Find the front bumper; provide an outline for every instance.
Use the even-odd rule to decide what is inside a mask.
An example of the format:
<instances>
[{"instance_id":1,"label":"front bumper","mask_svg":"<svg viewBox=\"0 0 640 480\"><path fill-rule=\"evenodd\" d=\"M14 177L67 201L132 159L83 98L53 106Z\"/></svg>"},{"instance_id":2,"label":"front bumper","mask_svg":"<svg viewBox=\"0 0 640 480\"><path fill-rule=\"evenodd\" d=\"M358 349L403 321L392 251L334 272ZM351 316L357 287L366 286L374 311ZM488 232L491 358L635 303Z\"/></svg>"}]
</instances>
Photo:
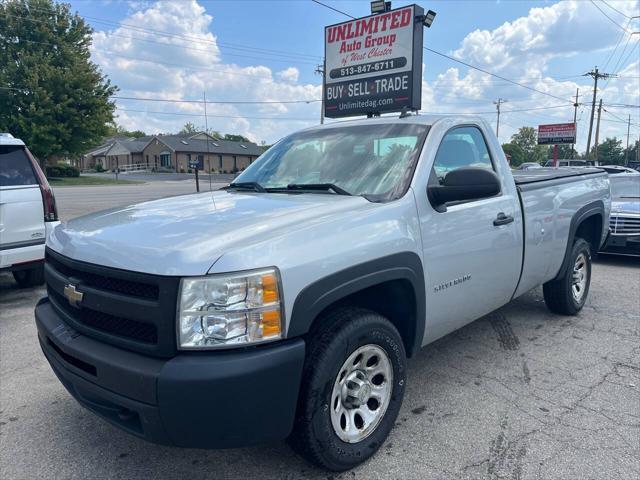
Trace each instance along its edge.
<instances>
[{"instance_id":1,"label":"front bumper","mask_svg":"<svg viewBox=\"0 0 640 480\"><path fill-rule=\"evenodd\" d=\"M605 244L600 251L606 252L615 253L631 254L640 255L640 235L619 235L612 233L610 233Z\"/></svg>"},{"instance_id":2,"label":"front bumper","mask_svg":"<svg viewBox=\"0 0 640 480\"><path fill-rule=\"evenodd\" d=\"M69 392L81 405L124 430L154 443L191 448L225 448L252 445L286 438L292 430L305 351L304 340L296 339L263 346L232 351L182 353L170 359L160 359L127 351L82 335L63 322L53 309L48 299L44 298L36 305L35 316L41 347L54 372Z\"/></svg>"}]
</instances>

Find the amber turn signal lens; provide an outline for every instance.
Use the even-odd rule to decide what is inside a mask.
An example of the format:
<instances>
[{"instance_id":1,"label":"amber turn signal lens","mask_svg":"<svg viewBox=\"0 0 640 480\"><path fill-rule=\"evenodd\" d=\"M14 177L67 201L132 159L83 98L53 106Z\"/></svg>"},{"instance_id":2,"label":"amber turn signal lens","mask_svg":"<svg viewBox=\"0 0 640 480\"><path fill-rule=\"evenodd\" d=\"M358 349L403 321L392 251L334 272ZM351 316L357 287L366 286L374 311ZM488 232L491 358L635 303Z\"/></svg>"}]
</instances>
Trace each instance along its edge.
<instances>
[{"instance_id":1,"label":"amber turn signal lens","mask_svg":"<svg viewBox=\"0 0 640 480\"><path fill-rule=\"evenodd\" d=\"M281 334L281 325L280 312L277 310L273 310L271 311L266 311L262 313L262 324L263 338L265 338Z\"/></svg>"},{"instance_id":2,"label":"amber turn signal lens","mask_svg":"<svg viewBox=\"0 0 640 480\"><path fill-rule=\"evenodd\" d=\"M263 302L265 304L276 302L279 298L278 293L278 287L277 280L275 275L270 273L262 276Z\"/></svg>"}]
</instances>

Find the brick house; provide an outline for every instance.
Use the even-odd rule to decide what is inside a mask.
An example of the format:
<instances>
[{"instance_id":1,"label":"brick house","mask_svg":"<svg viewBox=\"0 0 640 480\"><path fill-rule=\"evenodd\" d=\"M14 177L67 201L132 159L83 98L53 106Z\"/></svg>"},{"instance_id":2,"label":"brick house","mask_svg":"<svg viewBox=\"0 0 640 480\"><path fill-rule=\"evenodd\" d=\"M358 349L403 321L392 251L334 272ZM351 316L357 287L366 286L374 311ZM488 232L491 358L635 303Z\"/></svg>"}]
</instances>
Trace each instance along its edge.
<instances>
[{"instance_id":1,"label":"brick house","mask_svg":"<svg viewBox=\"0 0 640 480\"><path fill-rule=\"evenodd\" d=\"M220 173L233 173L244 169L263 153L264 149L252 142L238 142L218 139L204 133L186 135L157 135L135 139L114 139L90 152L83 157L83 168L93 168L99 163L107 170L113 170L118 167L134 164L143 164L149 169L157 171L164 171L187 172L189 168L189 160L203 160L204 170L208 172L213 171Z\"/></svg>"}]
</instances>

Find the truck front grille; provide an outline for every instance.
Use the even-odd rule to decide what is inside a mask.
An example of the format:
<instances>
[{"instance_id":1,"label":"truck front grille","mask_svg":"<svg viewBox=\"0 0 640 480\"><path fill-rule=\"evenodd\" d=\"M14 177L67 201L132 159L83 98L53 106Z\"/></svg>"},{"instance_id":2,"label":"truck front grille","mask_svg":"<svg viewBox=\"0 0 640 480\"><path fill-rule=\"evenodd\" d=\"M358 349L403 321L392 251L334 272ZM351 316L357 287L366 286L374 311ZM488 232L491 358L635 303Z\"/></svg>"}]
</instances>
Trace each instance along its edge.
<instances>
[{"instance_id":1,"label":"truck front grille","mask_svg":"<svg viewBox=\"0 0 640 480\"><path fill-rule=\"evenodd\" d=\"M63 320L84 335L131 350L158 356L172 356L175 352L175 317L179 278L133 272L76 261L47 249L45 259L45 276L49 298L53 307ZM82 299L74 306L65 295L65 287L70 287L82 294Z\"/></svg>"},{"instance_id":2,"label":"truck front grille","mask_svg":"<svg viewBox=\"0 0 640 480\"><path fill-rule=\"evenodd\" d=\"M610 218L610 228L613 234L624 235L640 235L640 215L636 216L628 215L612 215Z\"/></svg>"}]
</instances>

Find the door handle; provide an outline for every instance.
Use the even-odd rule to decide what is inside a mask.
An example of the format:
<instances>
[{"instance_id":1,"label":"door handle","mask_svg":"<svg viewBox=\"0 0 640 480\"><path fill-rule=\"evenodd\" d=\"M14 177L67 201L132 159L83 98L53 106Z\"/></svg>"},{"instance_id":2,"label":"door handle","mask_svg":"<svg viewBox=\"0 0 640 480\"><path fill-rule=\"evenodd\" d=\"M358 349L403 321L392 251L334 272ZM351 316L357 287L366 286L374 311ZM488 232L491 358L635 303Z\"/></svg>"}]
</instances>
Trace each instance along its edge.
<instances>
[{"instance_id":1,"label":"door handle","mask_svg":"<svg viewBox=\"0 0 640 480\"><path fill-rule=\"evenodd\" d=\"M493 225L495 226L499 226L506 225L511 223L515 220L512 216L508 216L506 215L502 212L500 212L497 216L497 218L493 221Z\"/></svg>"}]
</instances>

